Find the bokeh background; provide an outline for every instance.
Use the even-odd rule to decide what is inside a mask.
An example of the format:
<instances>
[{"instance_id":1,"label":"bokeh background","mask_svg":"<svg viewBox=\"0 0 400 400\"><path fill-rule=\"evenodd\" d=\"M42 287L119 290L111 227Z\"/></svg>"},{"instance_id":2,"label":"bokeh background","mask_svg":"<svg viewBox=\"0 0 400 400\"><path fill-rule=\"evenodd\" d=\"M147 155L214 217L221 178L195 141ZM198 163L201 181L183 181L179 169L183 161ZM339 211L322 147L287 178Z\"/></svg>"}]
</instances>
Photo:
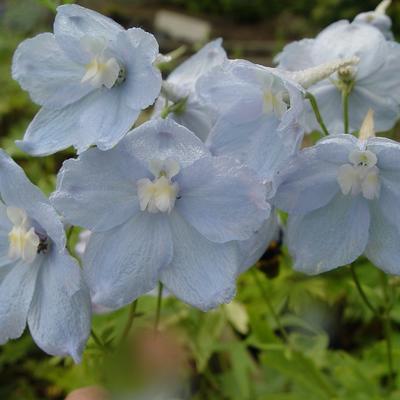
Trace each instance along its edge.
<instances>
[{"instance_id":1,"label":"bokeh background","mask_svg":"<svg viewBox=\"0 0 400 400\"><path fill-rule=\"evenodd\" d=\"M160 321L160 332L156 337L152 331L157 300L155 295L143 296L135 310L133 327L127 341L119 340L133 311L129 308L94 318L94 336L90 339L81 365L75 366L71 360L48 356L39 350L26 332L21 339L0 347L0 400L25 400L62 399L74 389L96 384L128 393L124 398L169 399L224 399L243 400L400 399L400 391L388 388L386 349L382 320L371 314L359 297L347 267L313 278L292 272L290 259L281 243L276 240L253 270L246 273L239 280L237 297L233 303L206 314L187 307L172 297L164 297ZM169 53L184 44L187 48L174 63L180 63L209 39L222 36L228 55L233 58L245 58L264 65L272 65L273 56L289 41L313 36L330 23L343 18L352 20L359 12L373 10L378 2L370 0L112 0L89 0L77 2L111 17L125 27L140 26L156 35L162 53ZM20 41L41 32L51 31L56 0L0 0L0 146L10 153L25 170L29 177L48 194L54 189L55 177L64 159L75 155L69 150L45 158L30 158L15 147L14 140L21 138L28 124L38 109L11 78L10 69L13 52ZM386 301L391 301L392 338L395 369L400 365L400 307L396 295L400 282L398 278L386 279L365 260L361 259L356 267L365 291L373 303L379 307ZM389 10L396 36L400 35L400 2L394 1ZM79 232L75 231L71 238L70 248L73 253ZM173 65L164 65L163 74L168 74ZM395 386L399 387L400 379L395 375ZM397 129L390 133L397 138Z\"/></svg>"}]
</instances>

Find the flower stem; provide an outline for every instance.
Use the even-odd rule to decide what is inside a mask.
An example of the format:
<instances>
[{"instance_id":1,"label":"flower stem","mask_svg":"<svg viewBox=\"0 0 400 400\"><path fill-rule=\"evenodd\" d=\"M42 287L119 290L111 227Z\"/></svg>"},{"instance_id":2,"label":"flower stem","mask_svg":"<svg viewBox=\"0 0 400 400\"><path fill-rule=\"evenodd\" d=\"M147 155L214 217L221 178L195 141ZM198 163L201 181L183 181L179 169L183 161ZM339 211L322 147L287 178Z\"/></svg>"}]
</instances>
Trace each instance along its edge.
<instances>
[{"instance_id":1,"label":"flower stem","mask_svg":"<svg viewBox=\"0 0 400 400\"><path fill-rule=\"evenodd\" d=\"M360 295L365 304L370 310L374 315L378 315L378 313L374 306L372 305L367 296L362 288L362 287L356 273L354 264L350 264L350 268L353 280Z\"/></svg>"},{"instance_id":2,"label":"flower stem","mask_svg":"<svg viewBox=\"0 0 400 400\"><path fill-rule=\"evenodd\" d=\"M342 91L342 97L343 115L344 129L344 133L349 133L349 103L348 103L350 91L346 88L343 88Z\"/></svg>"},{"instance_id":3,"label":"flower stem","mask_svg":"<svg viewBox=\"0 0 400 400\"><path fill-rule=\"evenodd\" d=\"M135 318L138 303L138 299L137 299L130 305L128 317L123 333L122 332L120 343L124 342L125 340L128 336Z\"/></svg>"},{"instance_id":4,"label":"flower stem","mask_svg":"<svg viewBox=\"0 0 400 400\"><path fill-rule=\"evenodd\" d=\"M255 281L265 302L270 313L274 320L282 337L285 342L288 342L289 340L288 336L280 320L279 316L276 312L268 296L262 283L257 274L256 270L254 268L251 270Z\"/></svg>"},{"instance_id":5,"label":"flower stem","mask_svg":"<svg viewBox=\"0 0 400 400\"><path fill-rule=\"evenodd\" d=\"M324 122L321 114L315 97L312 93L308 92L305 94L305 98L309 100L314 113L317 121L319 124L324 134L325 135L329 135L329 133Z\"/></svg>"},{"instance_id":6,"label":"flower stem","mask_svg":"<svg viewBox=\"0 0 400 400\"><path fill-rule=\"evenodd\" d=\"M157 302L156 315L154 323L154 332L157 333L160 319L161 310L162 302L163 285L160 281L159 283L158 291Z\"/></svg>"},{"instance_id":7,"label":"flower stem","mask_svg":"<svg viewBox=\"0 0 400 400\"><path fill-rule=\"evenodd\" d=\"M389 374L388 385L389 389L393 391L395 382L394 383L395 372L393 363L393 359L392 342L391 338L392 334L392 327L390 315L390 301L388 293L388 284L387 279L384 272L381 272L381 279L382 289L384 297L384 312L381 316L382 321L384 329L386 342L387 352L387 358Z\"/></svg>"}]
</instances>

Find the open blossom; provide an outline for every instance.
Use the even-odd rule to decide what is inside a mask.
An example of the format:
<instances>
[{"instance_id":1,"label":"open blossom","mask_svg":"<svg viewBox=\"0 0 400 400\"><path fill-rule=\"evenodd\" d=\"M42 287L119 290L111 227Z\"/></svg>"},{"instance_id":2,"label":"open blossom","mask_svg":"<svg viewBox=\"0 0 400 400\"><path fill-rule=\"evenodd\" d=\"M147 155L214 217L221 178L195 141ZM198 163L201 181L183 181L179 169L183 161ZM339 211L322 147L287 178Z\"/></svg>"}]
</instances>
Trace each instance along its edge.
<instances>
[{"instance_id":1,"label":"open blossom","mask_svg":"<svg viewBox=\"0 0 400 400\"><path fill-rule=\"evenodd\" d=\"M227 60L226 52L222 47L222 39L216 39L205 46L174 70L163 84L163 89L159 98L155 106L155 117L159 116L167 106L178 105L175 110L169 113L168 117L173 119L193 132L203 141L206 139L217 117L217 113L215 109L206 104L198 97L196 86L198 79L214 67L221 64Z\"/></svg>"},{"instance_id":2,"label":"open blossom","mask_svg":"<svg viewBox=\"0 0 400 400\"><path fill-rule=\"evenodd\" d=\"M390 129L399 117L400 103L400 76L398 72L400 68L400 45L392 41L387 41L379 30L365 23L355 22L351 23L343 20L326 27L315 39L304 39L287 45L276 59L279 63L280 68L292 71L308 68L335 59L350 59L355 56L359 58L358 64L341 69L333 76L313 86L309 90L316 98L324 121L331 134L339 134L344 132L342 94L344 90L348 92L349 125L350 131L356 131L361 124L363 119L370 107L375 111L376 118L375 122L378 132ZM308 130L319 129L314 114L309 107L308 117L309 123Z\"/></svg>"},{"instance_id":3,"label":"open blossom","mask_svg":"<svg viewBox=\"0 0 400 400\"><path fill-rule=\"evenodd\" d=\"M89 292L83 282L78 264L67 252L65 248L66 239L62 222L56 212L42 192L29 181L22 170L4 152L0 151L0 329L0 343L4 343L11 339L21 337L27 323L33 339L43 350L52 355L71 355L75 361L79 361L81 353L89 335L91 313Z\"/></svg>"},{"instance_id":4,"label":"open blossom","mask_svg":"<svg viewBox=\"0 0 400 400\"><path fill-rule=\"evenodd\" d=\"M17 80L23 88L29 92L33 101L43 106L29 126L23 140L17 143L23 150L33 155L44 155L53 153L73 145L80 153L95 143L102 150L112 147L126 134L136 120L141 110L153 104L161 89L161 74L153 65L158 53L158 44L152 35L138 28L134 28L126 30L112 20L95 12L76 5L65 5L57 8L57 13L54 24L54 33L43 33L21 43L15 52L12 69L13 78Z\"/></svg>"},{"instance_id":5,"label":"open blossom","mask_svg":"<svg viewBox=\"0 0 400 400\"><path fill-rule=\"evenodd\" d=\"M314 146L303 150L290 162L280 175L281 182L274 200L275 205L289 213L288 230L288 246L295 259L295 268L310 274L317 274L355 261L360 255L365 254L376 266L389 273L400 274L399 260L400 254L400 214L398 208L400 200L400 144L386 138L371 137L358 139L351 135L331 135L320 141Z\"/></svg>"},{"instance_id":6,"label":"open blossom","mask_svg":"<svg viewBox=\"0 0 400 400\"><path fill-rule=\"evenodd\" d=\"M78 160L67 160L59 174L57 188L51 199L69 223L82 226L93 231L83 259L85 275L90 288L93 302L115 310L152 289L161 281L169 291L184 301L205 311L231 299L235 291L235 279L242 261L236 241L249 239L269 215L270 208L266 200L265 188L249 169L228 158L213 157L201 141L190 131L171 120L154 120L145 123L131 132L114 148L105 152L93 148L80 155Z\"/></svg>"},{"instance_id":7,"label":"open blossom","mask_svg":"<svg viewBox=\"0 0 400 400\"><path fill-rule=\"evenodd\" d=\"M301 87L289 79L281 76L276 70L258 65L242 60L232 60L212 69L200 79L198 84L200 97L207 103L218 110L220 116L211 131L206 143L213 154L232 157L252 168L265 183L272 180L278 167L288 159L298 149L303 136L302 120L303 116L304 92Z\"/></svg>"}]
</instances>

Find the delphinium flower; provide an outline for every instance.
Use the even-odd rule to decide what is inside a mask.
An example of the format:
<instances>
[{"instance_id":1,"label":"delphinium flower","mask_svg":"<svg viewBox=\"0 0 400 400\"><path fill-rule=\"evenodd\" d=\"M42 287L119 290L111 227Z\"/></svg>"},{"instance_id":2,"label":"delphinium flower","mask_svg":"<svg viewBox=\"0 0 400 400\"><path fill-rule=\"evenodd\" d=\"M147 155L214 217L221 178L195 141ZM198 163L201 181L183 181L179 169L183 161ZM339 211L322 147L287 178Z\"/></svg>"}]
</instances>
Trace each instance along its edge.
<instances>
[{"instance_id":1,"label":"delphinium flower","mask_svg":"<svg viewBox=\"0 0 400 400\"><path fill-rule=\"evenodd\" d=\"M292 80L283 77L273 69L264 67L242 60L231 60L212 69L198 81L198 92L203 101L218 110L219 116L205 143L213 154L232 157L244 163L255 171L264 182L270 182L277 168L298 149L302 139L304 130L302 126L304 103L304 90Z\"/></svg>"},{"instance_id":2,"label":"delphinium flower","mask_svg":"<svg viewBox=\"0 0 400 400\"><path fill-rule=\"evenodd\" d=\"M155 116L157 117L161 114L168 113L168 117L173 119L193 132L203 141L206 139L217 116L216 110L203 102L197 95L196 84L199 78L215 66L223 63L227 58L225 51L222 46L222 39L216 39L205 46L174 70L163 83L163 87L161 94L155 106Z\"/></svg>"},{"instance_id":3,"label":"delphinium flower","mask_svg":"<svg viewBox=\"0 0 400 400\"><path fill-rule=\"evenodd\" d=\"M290 161L285 169L279 173L281 181L274 199L275 205L289 214L287 234L288 247L295 259L295 269L311 274L316 274L351 263L364 253L377 267L388 273L399 274L400 240L400 214L398 208L400 200L400 144L387 138L379 137L371 137L373 122L371 114L368 114L358 139L352 135L346 134L332 135L319 141L316 145L303 150Z\"/></svg>"},{"instance_id":4,"label":"delphinium flower","mask_svg":"<svg viewBox=\"0 0 400 400\"><path fill-rule=\"evenodd\" d=\"M387 41L379 30L367 24L358 22L351 23L343 20L326 27L315 39L306 39L292 43L286 46L276 59L279 63L280 68L292 71L307 68L335 59L358 57L360 62L355 66L349 66L341 69L334 75L313 86L309 90L316 98L324 121L331 134L356 131L361 124L364 116L371 107L376 113L376 130L381 131L390 129L399 117L400 93L400 76L397 72L400 68L400 45L392 41ZM310 109L308 118L309 122L308 130L318 129L316 120Z\"/></svg>"},{"instance_id":5,"label":"delphinium flower","mask_svg":"<svg viewBox=\"0 0 400 400\"><path fill-rule=\"evenodd\" d=\"M161 74L153 64L158 54L158 45L153 35L138 28L133 28L126 30L112 20L95 12L76 5L65 5L57 8L57 13L54 24L54 33L43 33L21 43L14 54L12 74L22 87L29 92L33 101L42 107L29 126L22 141L17 142L18 146L32 155L44 155L53 153L73 145L80 153L95 143L102 151L113 146L131 129L141 110L153 104L161 89Z\"/></svg>"},{"instance_id":6,"label":"delphinium flower","mask_svg":"<svg viewBox=\"0 0 400 400\"><path fill-rule=\"evenodd\" d=\"M390 17L386 13L387 8L391 5L391 0L383 0L376 8L374 11L364 12L357 15L354 20L358 22L363 22L371 25L380 30L387 40L393 40L394 38L393 34L391 30L392 26L392 22Z\"/></svg>"},{"instance_id":7,"label":"delphinium flower","mask_svg":"<svg viewBox=\"0 0 400 400\"><path fill-rule=\"evenodd\" d=\"M235 279L242 261L236 241L247 239L258 230L269 214L270 207L266 201L266 191L253 172L234 161L224 157L213 157L205 146L193 133L169 119L155 119L145 123L131 132L114 148L105 152L92 148L80 155L78 159L66 161L59 174L56 192L52 196L52 200L67 222L85 227L92 232L83 260L85 276L91 291L93 303L112 309L119 308L152 289L161 281L170 292L187 303L205 310L231 299L235 291Z\"/></svg>"},{"instance_id":8,"label":"delphinium flower","mask_svg":"<svg viewBox=\"0 0 400 400\"><path fill-rule=\"evenodd\" d=\"M21 337L27 323L36 344L46 352L53 355L71 355L77 363L89 334L91 313L89 292L83 281L79 265L67 252L65 248L66 240L63 225L58 215L43 193L28 180L20 167L16 165L12 159L1 150L0 155L0 326L0 343L4 343L11 339Z\"/></svg>"}]
</instances>

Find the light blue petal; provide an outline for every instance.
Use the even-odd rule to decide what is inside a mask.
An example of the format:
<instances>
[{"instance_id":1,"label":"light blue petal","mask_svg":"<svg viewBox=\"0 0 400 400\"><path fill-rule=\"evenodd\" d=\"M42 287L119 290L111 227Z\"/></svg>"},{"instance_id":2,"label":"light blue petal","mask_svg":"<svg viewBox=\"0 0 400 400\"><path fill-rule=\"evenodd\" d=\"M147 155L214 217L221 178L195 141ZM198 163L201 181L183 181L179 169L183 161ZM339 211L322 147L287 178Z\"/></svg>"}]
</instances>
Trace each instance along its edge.
<instances>
[{"instance_id":1,"label":"light blue petal","mask_svg":"<svg viewBox=\"0 0 400 400\"><path fill-rule=\"evenodd\" d=\"M51 109L59 109L78 100L86 95L94 89L88 84L82 84L81 80L85 73L84 67L71 61L60 48L55 40L54 35L50 33L42 33L33 38L24 41L18 46L13 58L12 72L13 78L19 82L22 88L29 92L33 101L38 104Z\"/></svg>"},{"instance_id":2,"label":"light blue petal","mask_svg":"<svg viewBox=\"0 0 400 400\"><path fill-rule=\"evenodd\" d=\"M271 241L278 238L280 229L279 220L276 211L272 211L270 216L264 223L259 230L255 233L247 240L237 242L242 261L239 271L241 274L251 267L258 261L268 248Z\"/></svg>"},{"instance_id":3,"label":"light blue petal","mask_svg":"<svg viewBox=\"0 0 400 400\"><path fill-rule=\"evenodd\" d=\"M11 230L13 226L7 215L6 207L0 200L0 267L10 264L10 260L8 256L9 246L9 240L8 235Z\"/></svg>"},{"instance_id":4,"label":"light blue petal","mask_svg":"<svg viewBox=\"0 0 400 400\"><path fill-rule=\"evenodd\" d=\"M278 67L286 70L293 71L302 70L315 66L312 60L311 51L312 47L314 43L314 39L302 39L302 40L293 42L286 45L282 51L275 57L274 62L278 64Z\"/></svg>"},{"instance_id":5,"label":"light blue petal","mask_svg":"<svg viewBox=\"0 0 400 400\"><path fill-rule=\"evenodd\" d=\"M315 210L328 204L332 199L340 190L337 180L337 170L338 166L332 163L322 160L318 156L318 151L317 146L305 149L296 156L289 160L286 167L280 172L277 181L277 191L273 200L275 206L289 213L302 214Z\"/></svg>"},{"instance_id":6,"label":"light blue petal","mask_svg":"<svg viewBox=\"0 0 400 400\"><path fill-rule=\"evenodd\" d=\"M373 137L368 140L367 144L367 148L377 155L377 166L381 171L394 172L400 172L400 146L398 142L391 140L387 138L379 137Z\"/></svg>"},{"instance_id":7,"label":"light blue petal","mask_svg":"<svg viewBox=\"0 0 400 400\"><path fill-rule=\"evenodd\" d=\"M142 110L153 104L160 92L162 79L161 74L159 69L153 65L156 58L159 53L158 43L153 35L139 28L132 28L118 34L116 40L112 43L112 47L117 57L124 65L126 72L126 80L120 85L123 95L125 104L129 107L135 110Z\"/></svg>"},{"instance_id":8,"label":"light blue petal","mask_svg":"<svg viewBox=\"0 0 400 400\"><path fill-rule=\"evenodd\" d=\"M193 90L196 82L200 77L216 66L221 64L227 60L227 56L225 51L222 46L222 39L218 38L208 43L192 56L173 70L173 71L168 77L168 82L174 83L180 86L183 86L188 89Z\"/></svg>"},{"instance_id":9,"label":"light blue petal","mask_svg":"<svg viewBox=\"0 0 400 400\"><path fill-rule=\"evenodd\" d=\"M168 219L163 213L153 214L142 212L123 225L103 233L93 233L91 237L86 251L83 260L85 278L89 286L93 303L111 309L116 309L130 303L135 299L153 289L159 280L159 272L171 262L173 247Z\"/></svg>"},{"instance_id":10,"label":"light blue petal","mask_svg":"<svg viewBox=\"0 0 400 400\"><path fill-rule=\"evenodd\" d=\"M51 251L46 254L37 279L37 284L28 315L28 324L32 337L39 347L49 354L61 356L71 355L75 362L80 362L81 355L90 332L91 316L91 306L89 292L83 281L78 263L66 252L60 253Z\"/></svg>"},{"instance_id":11,"label":"light blue petal","mask_svg":"<svg viewBox=\"0 0 400 400\"><path fill-rule=\"evenodd\" d=\"M65 161L58 175L56 191L51 196L52 203L70 224L82 226L93 231L102 231L111 229L123 223L140 211L137 196L136 183L139 178L151 177L146 169L133 157L129 154L124 146L118 146L106 152L92 148L81 154L78 159L72 159Z\"/></svg>"},{"instance_id":12,"label":"light blue petal","mask_svg":"<svg viewBox=\"0 0 400 400\"><path fill-rule=\"evenodd\" d=\"M373 264L387 273L398 275L400 274L400 267L399 263L400 255L400 223L399 210L396 210L396 216L389 216L384 212L387 203L380 200L372 202L371 207L371 214L370 237L365 253ZM394 209L393 205L390 209Z\"/></svg>"},{"instance_id":13,"label":"light blue petal","mask_svg":"<svg viewBox=\"0 0 400 400\"><path fill-rule=\"evenodd\" d=\"M105 88L92 93L80 100L60 110L50 110L42 108L28 127L23 140L15 142L19 148L32 155L38 156L49 155L73 145L79 153L84 151L94 144L103 150L113 147L126 133L134 123L139 113L125 105L121 93L121 87L111 91Z\"/></svg>"},{"instance_id":14,"label":"light blue petal","mask_svg":"<svg viewBox=\"0 0 400 400\"><path fill-rule=\"evenodd\" d=\"M302 136L301 132L293 129L289 129L284 132L279 132L280 120L273 115L264 115L253 111L257 108L250 104L245 104L240 102L229 111L221 116L214 126L206 143L213 154L233 157L255 171L260 178L265 182L272 181L277 171L295 152L299 147L299 142ZM296 131L297 138L291 134Z\"/></svg>"},{"instance_id":15,"label":"light blue petal","mask_svg":"<svg viewBox=\"0 0 400 400\"><path fill-rule=\"evenodd\" d=\"M235 242L231 242L223 244L216 244L209 241L200 234L175 212L170 217L172 233L174 242L174 255L171 264L161 270L161 281L170 292L186 303L205 311L214 308L223 303L229 302L235 294L235 280L240 264L240 260Z\"/></svg>"},{"instance_id":16,"label":"light blue petal","mask_svg":"<svg viewBox=\"0 0 400 400\"><path fill-rule=\"evenodd\" d=\"M144 123L137 128L131 131L122 144L128 147L130 152L136 157L147 165L151 160L156 159L165 160L163 159L172 158L179 163L181 168L191 164L195 161L210 154L208 150L202 142L191 132L186 128L169 119L154 119Z\"/></svg>"},{"instance_id":17,"label":"light blue petal","mask_svg":"<svg viewBox=\"0 0 400 400\"><path fill-rule=\"evenodd\" d=\"M121 25L118 24L111 19L92 10L73 4L58 6L54 26L54 31L55 35L65 35L75 37L79 39L83 36L88 35L95 37L113 38L123 29Z\"/></svg>"},{"instance_id":18,"label":"light blue petal","mask_svg":"<svg viewBox=\"0 0 400 400\"><path fill-rule=\"evenodd\" d=\"M32 298L34 293L37 276L40 266L43 261L43 257L37 257L34 263L28 265L21 262L9 264L0 268L0 344L4 344L10 339L14 339L20 337L25 329L28 313L31 303Z\"/></svg>"},{"instance_id":19,"label":"light blue petal","mask_svg":"<svg viewBox=\"0 0 400 400\"><path fill-rule=\"evenodd\" d=\"M265 219L269 217L270 207L266 200L266 188L254 175L252 171L244 167L239 163L224 157L202 158L182 171L177 178L179 186L179 198L176 203L176 210L197 230L209 240L214 242L223 243L233 240L241 240L248 239L254 232L258 230Z\"/></svg>"},{"instance_id":20,"label":"light blue petal","mask_svg":"<svg viewBox=\"0 0 400 400\"><path fill-rule=\"evenodd\" d=\"M339 194L327 205L307 214L295 216L289 216L288 229L288 247L295 260L294 269L310 274L318 274L353 262L364 252L369 236L370 216L367 200L359 196L355 197Z\"/></svg>"},{"instance_id":21,"label":"light blue petal","mask_svg":"<svg viewBox=\"0 0 400 400\"><path fill-rule=\"evenodd\" d=\"M29 181L24 172L3 150L0 150L0 196L6 205L20 208L25 210L30 218L34 219L46 232L49 237L53 240L60 250L64 249L66 242L64 228L57 213L51 205L49 201L39 189Z\"/></svg>"}]
</instances>

